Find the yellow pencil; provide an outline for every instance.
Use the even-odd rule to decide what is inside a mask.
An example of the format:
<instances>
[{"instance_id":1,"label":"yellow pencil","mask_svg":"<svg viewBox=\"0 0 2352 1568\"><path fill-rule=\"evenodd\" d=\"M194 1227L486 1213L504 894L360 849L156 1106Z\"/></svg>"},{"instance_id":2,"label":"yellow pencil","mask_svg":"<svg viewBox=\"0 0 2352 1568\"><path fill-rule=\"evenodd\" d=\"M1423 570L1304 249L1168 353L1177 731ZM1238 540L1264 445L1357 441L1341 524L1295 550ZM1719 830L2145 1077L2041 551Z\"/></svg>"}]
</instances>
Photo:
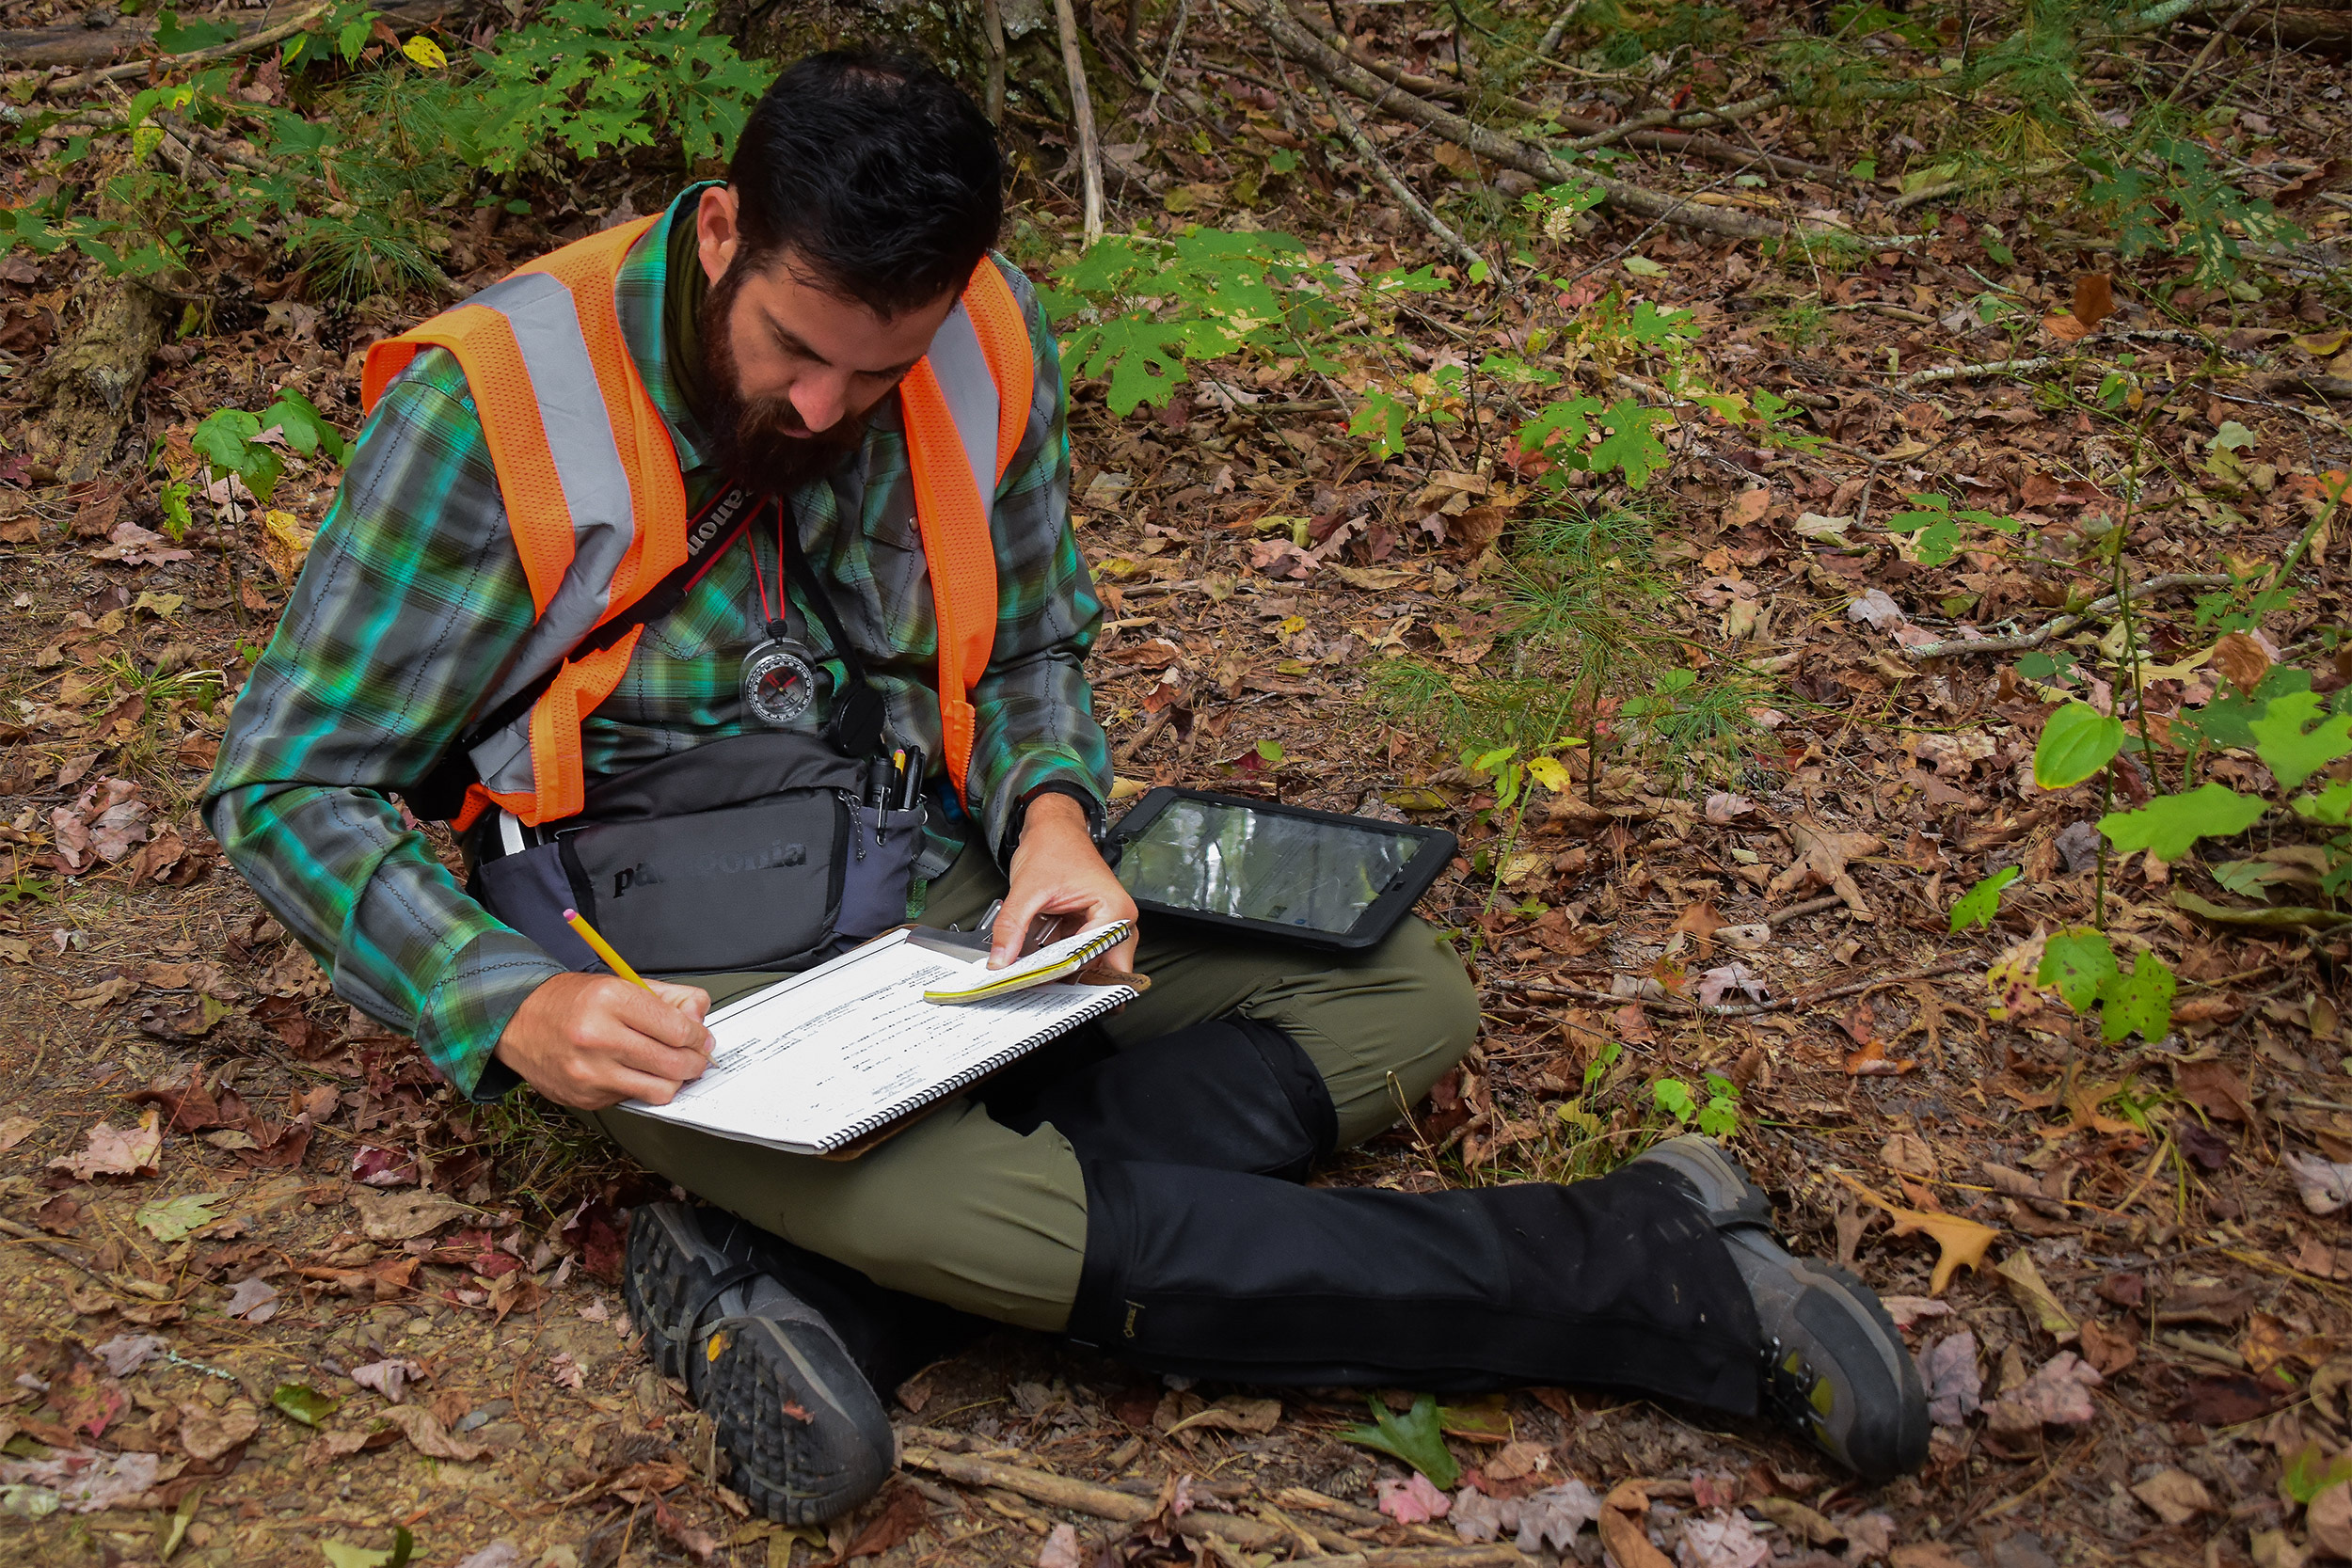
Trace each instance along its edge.
<instances>
[{"instance_id":1,"label":"yellow pencil","mask_svg":"<svg viewBox=\"0 0 2352 1568\"><path fill-rule=\"evenodd\" d=\"M566 909L563 913L564 919L617 976L649 991L651 988L591 925L573 909Z\"/></svg>"}]
</instances>

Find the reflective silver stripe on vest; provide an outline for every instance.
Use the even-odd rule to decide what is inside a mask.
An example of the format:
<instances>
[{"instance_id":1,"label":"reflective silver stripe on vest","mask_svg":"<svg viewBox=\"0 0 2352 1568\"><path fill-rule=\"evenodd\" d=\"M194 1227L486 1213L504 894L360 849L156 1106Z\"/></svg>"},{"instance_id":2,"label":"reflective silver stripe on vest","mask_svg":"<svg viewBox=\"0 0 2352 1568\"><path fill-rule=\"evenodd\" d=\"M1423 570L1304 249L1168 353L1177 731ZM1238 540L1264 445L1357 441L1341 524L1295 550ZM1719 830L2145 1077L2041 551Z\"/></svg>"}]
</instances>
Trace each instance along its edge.
<instances>
[{"instance_id":1,"label":"reflective silver stripe on vest","mask_svg":"<svg viewBox=\"0 0 2352 1568\"><path fill-rule=\"evenodd\" d=\"M628 480L612 439L611 423L568 289L549 275L525 274L503 280L465 302L499 310L513 327L575 529L575 557L559 589L525 641L506 677L479 710L486 712L559 663L604 616L612 581L634 536L634 519ZM999 391L968 312L959 300L926 351L961 440L985 517L992 515L998 465ZM528 713L477 745L469 754L485 785L499 794L535 794Z\"/></svg>"},{"instance_id":2,"label":"reflective silver stripe on vest","mask_svg":"<svg viewBox=\"0 0 2352 1568\"><path fill-rule=\"evenodd\" d=\"M967 309L960 299L935 334L927 354L969 462L984 518L992 516L997 479L998 389Z\"/></svg>"},{"instance_id":3,"label":"reflective silver stripe on vest","mask_svg":"<svg viewBox=\"0 0 2352 1568\"><path fill-rule=\"evenodd\" d=\"M516 340L574 530L574 559L500 686L482 705L487 711L560 662L595 626L608 609L612 582L634 539L635 524L630 487L612 434L612 423L569 289L552 276L533 273L507 277L466 302L504 315ZM530 793L534 789L527 715L478 745L470 753L483 782L496 793Z\"/></svg>"}]
</instances>

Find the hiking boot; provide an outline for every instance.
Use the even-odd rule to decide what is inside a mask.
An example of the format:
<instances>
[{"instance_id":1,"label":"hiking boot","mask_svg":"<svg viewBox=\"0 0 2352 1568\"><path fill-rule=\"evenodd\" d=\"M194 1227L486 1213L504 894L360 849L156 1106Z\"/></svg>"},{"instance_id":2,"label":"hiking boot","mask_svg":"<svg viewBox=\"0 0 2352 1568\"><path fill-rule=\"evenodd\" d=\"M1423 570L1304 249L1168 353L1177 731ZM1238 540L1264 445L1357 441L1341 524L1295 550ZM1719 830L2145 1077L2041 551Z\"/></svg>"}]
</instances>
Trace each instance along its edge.
<instances>
[{"instance_id":1,"label":"hiking boot","mask_svg":"<svg viewBox=\"0 0 2352 1568\"><path fill-rule=\"evenodd\" d=\"M1629 1163L1661 1164L1683 1178L1693 1189L1718 1231L1743 1225L1772 1229L1770 1200L1714 1139L1696 1133L1685 1133L1655 1145Z\"/></svg>"},{"instance_id":2,"label":"hiking boot","mask_svg":"<svg viewBox=\"0 0 2352 1568\"><path fill-rule=\"evenodd\" d=\"M734 1464L730 1484L766 1516L787 1524L818 1524L847 1513L874 1493L895 1466L895 1435L875 1391L833 1324L772 1274L761 1255L762 1233L721 1212L667 1202L642 1206L631 1214L625 1289L627 1307L660 1373L680 1379L717 1425L719 1442Z\"/></svg>"},{"instance_id":3,"label":"hiking boot","mask_svg":"<svg viewBox=\"0 0 2352 1568\"><path fill-rule=\"evenodd\" d=\"M1763 1406L1786 1425L1875 1484L1916 1469L1928 1458L1930 1431L1927 1402L1915 1361L1876 1293L1843 1268L1792 1256L1767 1231L1742 1226L1723 1235L1752 1294L1763 1337Z\"/></svg>"},{"instance_id":4,"label":"hiking boot","mask_svg":"<svg viewBox=\"0 0 2352 1568\"><path fill-rule=\"evenodd\" d=\"M1844 1268L1794 1257L1772 1235L1768 1198L1717 1143L1699 1134L1685 1134L1653 1147L1635 1162L1663 1164L1687 1180L1721 1234L1752 1297L1760 1326L1764 1408L1784 1424L1873 1483L1919 1468L1928 1456L1930 1422L1915 1363L1877 1295Z\"/></svg>"}]
</instances>

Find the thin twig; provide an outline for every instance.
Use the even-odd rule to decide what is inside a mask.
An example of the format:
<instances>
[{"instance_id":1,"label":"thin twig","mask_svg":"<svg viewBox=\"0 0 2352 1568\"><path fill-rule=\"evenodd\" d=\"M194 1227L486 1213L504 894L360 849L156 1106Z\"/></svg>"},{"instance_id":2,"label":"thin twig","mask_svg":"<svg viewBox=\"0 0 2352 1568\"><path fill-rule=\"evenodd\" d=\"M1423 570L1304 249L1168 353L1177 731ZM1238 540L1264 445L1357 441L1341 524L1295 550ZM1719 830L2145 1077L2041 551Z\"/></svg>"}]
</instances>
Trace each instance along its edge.
<instances>
[{"instance_id":1,"label":"thin twig","mask_svg":"<svg viewBox=\"0 0 2352 1568\"><path fill-rule=\"evenodd\" d=\"M1585 4L1587 0L1569 0L1549 26L1536 47L1535 54L1542 57L1549 57L1559 46L1570 23Z\"/></svg>"},{"instance_id":2,"label":"thin twig","mask_svg":"<svg viewBox=\"0 0 2352 1568\"><path fill-rule=\"evenodd\" d=\"M2111 594L2089 604L2081 612L2058 616L2035 632L2003 637L1954 640L1913 645L1904 651L1915 661L1955 655L2017 652L2035 648L2053 637L2071 632L2088 617L2111 613L2121 606L2120 596ZM2165 574L2143 581L2132 589L2129 597L2135 601L2172 588L2216 588L2232 586L2235 579L2225 574Z\"/></svg>"},{"instance_id":3,"label":"thin twig","mask_svg":"<svg viewBox=\"0 0 2352 1568\"><path fill-rule=\"evenodd\" d=\"M1182 41L1189 12L1189 0L1179 0L1177 14L1171 29L1160 70L1155 73L1144 111L1138 118L1141 124L1154 123L1156 107Z\"/></svg>"}]
</instances>

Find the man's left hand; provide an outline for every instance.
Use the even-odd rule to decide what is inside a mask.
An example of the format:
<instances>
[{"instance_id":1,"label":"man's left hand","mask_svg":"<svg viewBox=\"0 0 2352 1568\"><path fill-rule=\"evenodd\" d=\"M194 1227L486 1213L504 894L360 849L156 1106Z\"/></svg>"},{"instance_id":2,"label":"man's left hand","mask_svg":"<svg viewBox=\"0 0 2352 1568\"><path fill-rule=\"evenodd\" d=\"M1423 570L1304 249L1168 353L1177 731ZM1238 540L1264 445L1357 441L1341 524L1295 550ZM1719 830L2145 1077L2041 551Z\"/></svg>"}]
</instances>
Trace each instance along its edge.
<instances>
[{"instance_id":1,"label":"man's left hand","mask_svg":"<svg viewBox=\"0 0 2352 1568\"><path fill-rule=\"evenodd\" d=\"M1136 905L1093 845L1084 806L1068 795L1048 792L1029 801L1009 871L1009 890L994 921L991 968L1001 968L1020 958L1025 935L1041 914L1076 914L1087 927L1137 916ZM1131 938L1101 960L1118 972L1132 973L1136 939Z\"/></svg>"}]
</instances>

